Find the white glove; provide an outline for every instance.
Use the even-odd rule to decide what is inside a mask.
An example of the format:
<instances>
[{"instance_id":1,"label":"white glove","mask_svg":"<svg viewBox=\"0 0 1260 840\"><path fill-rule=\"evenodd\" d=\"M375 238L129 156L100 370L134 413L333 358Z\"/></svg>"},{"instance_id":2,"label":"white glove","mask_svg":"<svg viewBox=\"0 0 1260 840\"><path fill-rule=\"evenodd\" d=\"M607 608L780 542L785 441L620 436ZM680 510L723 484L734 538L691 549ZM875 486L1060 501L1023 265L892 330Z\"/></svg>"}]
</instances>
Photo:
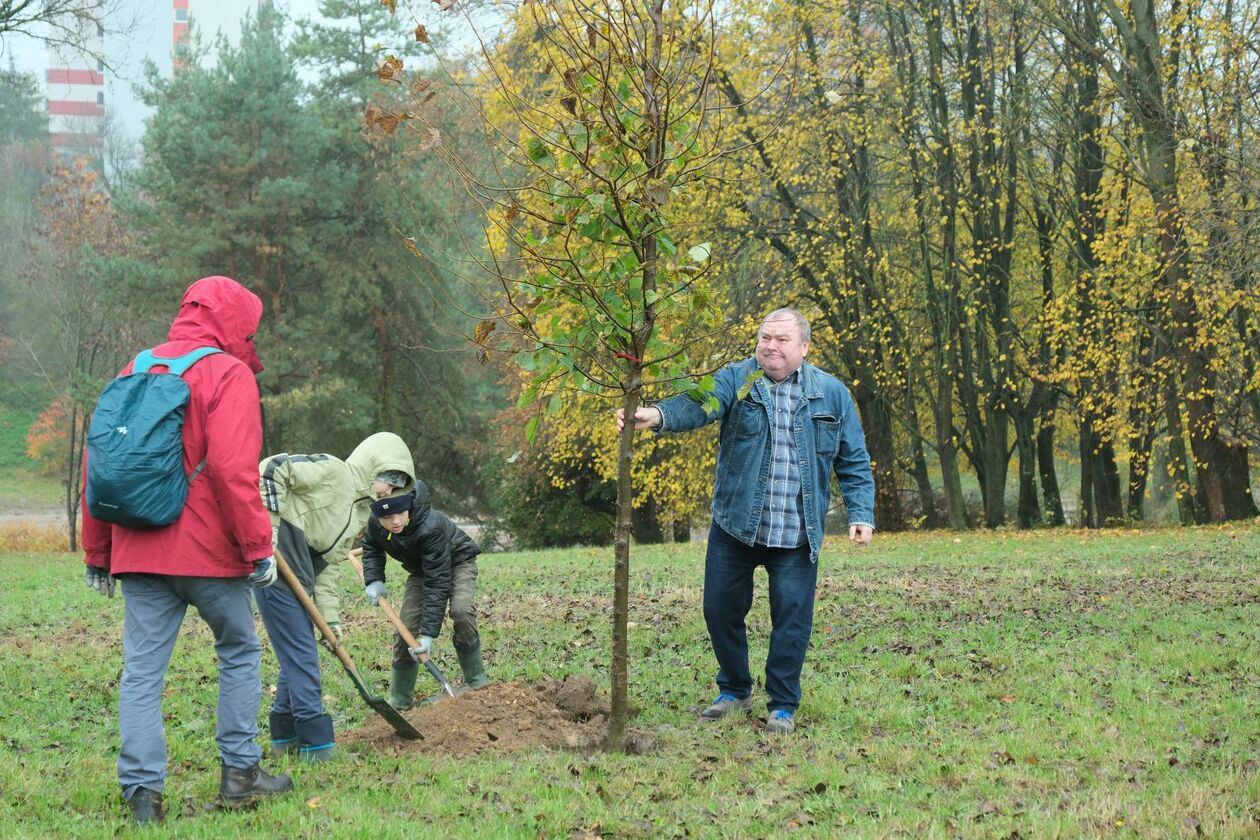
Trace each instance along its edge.
<instances>
[{"instance_id":1,"label":"white glove","mask_svg":"<svg viewBox=\"0 0 1260 840\"><path fill-rule=\"evenodd\" d=\"M86 566L86 583L88 587L93 589L107 597L112 598L114 594L115 582L115 578L106 570L92 566Z\"/></svg>"},{"instance_id":2,"label":"white glove","mask_svg":"<svg viewBox=\"0 0 1260 840\"><path fill-rule=\"evenodd\" d=\"M381 597L386 596L386 589L383 581L375 581L365 587L365 594L371 603L376 605Z\"/></svg>"},{"instance_id":3,"label":"white glove","mask_svg":"<svg viewBox=\"0 0 1260 840\"><path fill-rule=\"evenodd\" d=\"M273 557L266 557L253 562L254 572L248 578L249 582L256 588L267 588L275 583L277 575L277 567Z\"/></svg>"},{"instance_id":4,"label":"white glove","mask_svg":"<svg viewBox=\"0 0 1260 840\"><path fill-rule=\"evenodd\" d=\"M422 635L419 638L417 647L411 647L407 649L413 659L419 662L422 656L426 655L430 652L434 639L431 637Z\"/></svg>"}]
</instances>

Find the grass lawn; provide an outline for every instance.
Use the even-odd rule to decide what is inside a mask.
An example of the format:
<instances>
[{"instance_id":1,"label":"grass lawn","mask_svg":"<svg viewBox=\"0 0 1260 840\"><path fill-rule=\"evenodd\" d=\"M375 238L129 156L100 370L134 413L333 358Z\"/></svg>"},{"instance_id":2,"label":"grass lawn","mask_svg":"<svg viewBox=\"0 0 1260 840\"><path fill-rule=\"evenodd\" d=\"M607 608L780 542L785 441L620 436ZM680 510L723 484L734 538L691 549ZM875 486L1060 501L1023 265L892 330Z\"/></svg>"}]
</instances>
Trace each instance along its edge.
<instances>
[{"instance_id":1,"label":"grass lawn","mask_svg":"<svg viewBox=\"0 0 1260 840\"><path fill-rule=\"evenodd\" d=\"M1240 526L1182 530L884 536L863 552L835 542L823 554L814 636L804 675L805 698L795 736L767 737L754 717L701 725L694 712L714 695L712 662L699 606L703 545L636 548L633 563L631 664L635 725L660 739L655 753L631 756L541 751L462 760L376 754L345 748L334 764L307 766L280 761L296 777L297 793L241 814L209 809L218 782L213 719L215 680L210 639L203 625L190 616L169 673L164 707L171 757L166 834L182 837L764 837L788 834L825 837L1255 837L1260 831L1260 573L1260 531ZM0 686L0 821L5 836L127 836L114 776L122 601L107 601L84 587L78 558L65 555L0 555ZM575 550L482 556L479 601L488 669L497 681L585 673L606 687L611 550ZM383 619L357 595L346 576L349 648L382 691L388 676L388 633ZM363 723L366 710L335 661L324 653L327 701L341 732ZM755 673L764 657L769 623L762 575L750 626ZM435 648L447 673L459 674L446 632ZM277 665L264 654L264 682L273 682ZM392 564L391 592L399 592L400 569Z\"/></svg>"},{"instance_id":2,"label":"grass lawn","mask_svg":"<svg viewBox=\"0 0 1260 840\"><path fill-rule=\"evenodd\" d=\"M64 496L63 486L55 479L51 479L40 474L33 464L15 464L11 465L0 465L0 507L13 507L18 508L35 504L45 507L62 503Z\"/></svg>"}]
</instances>

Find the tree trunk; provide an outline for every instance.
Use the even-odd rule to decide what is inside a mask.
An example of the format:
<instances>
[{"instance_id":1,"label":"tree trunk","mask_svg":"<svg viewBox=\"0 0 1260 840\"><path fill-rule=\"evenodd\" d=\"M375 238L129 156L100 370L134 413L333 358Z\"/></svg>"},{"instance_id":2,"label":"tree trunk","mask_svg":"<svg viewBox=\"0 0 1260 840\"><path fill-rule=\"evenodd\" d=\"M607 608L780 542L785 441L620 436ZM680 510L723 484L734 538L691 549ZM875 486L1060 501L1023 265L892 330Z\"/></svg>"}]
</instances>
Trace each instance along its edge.
<instances>
[{"instance_id":1,"label":"tree trunk","mask_svg":"<svg viewBox=\"0 0 1260 840\"><path fill-rule=\"evenodd\" d=\"M658 544L664 541L665 530L659 515L659 511L653 498L649 497L644 503L637 507L632 509L631 532L635 543L640 545L649 544Z\"/></svg>"},{"instance_id":2,"label":"tree trunk","mask_svg":"<svg viewBox=\"0 0 1260 840\"><path fill-rule=\"evenodd\" d=\"M1124 514L1120 485L1120 478L1113 444L1108 439L1099 442L1098 456L1095 465L1095 478L1098 483L1095 488L1095 503L1100 527L1113 527L1123 522Z\"/></svg>"},{"instance_id":3,"label":"tree trunk","mask_svg":"<svg viewBox=\"0 0 1260 840\"><path fill-rule=\"evenodd\" d=\"M1144 518L1144 502L1155 435L1153 418L1148 418L1141 429L1133 433L1129 440L1130 462L1128 485L1128 519L1141 522Z\"/></svg>"},{"instance_id":4,"label":"tree trunk","mask_svg":"<svg viewBox=\"0 0 1260 840\"><path fill-rule=\"evenodd\" d=\"M1045 507L1046 524L1058 527L1064 526L1066 522L1055 464L1055 447L1054 440L1055 434L1053 409L1047 414L1042 415L1042 421L1037 437L1037 453L1038 467Z\"/></svg>"},{"instance_id":5,"label":"tree trunk","mask_svg":"<svg viewBox=\"0 0 1260 840\"><path fill-rule=\"evenodd\" d=\"M954 424L954 396L960 382L966 379L960 356L963 338L960 322L963 309L959 276L959 257L957 239L959 197L957 178L957 164L950 125L948 89L944 79L943 60L946 50L943 34L942 9L938 6L927 10L925 20L928 36L928 82L930 94L926 111L932 136L932 163L941 206L938 213L932 214L917 177L914 184L921 253L924 263L929 319L933 326L933 341L936 352L937 390L934 408L937 447L943 476L943 490L951 529L961 530L968 527L965 504L962 492ZM942 282L940 291L936 290L931 267L934 261L928 231L937 226L936 217L940 218Z\"/></svg>"},{"instance_id":6,"label":"tree trunk","mask_svg":"<svg viewBox=\"0 0 1260 840\"><path fill-rule=\"evenodd\" d=\"M611 704L605 743L605 749L619 750L623 747L628 716L628 605L632 509L633 505L632 468L634 424L632 420L628 420L618 438L618 466L614 548L614 581L612 651L610 674ZM635 371L632 375L622 403L626 418L632 418L640 403L640 375Z\"/></svg>"},{"instance_id":7,"label":"tree trunk","mask_svg":"<svg viewBox=\"0 0 1260 840\"><path fill-rule=\"evenodd\" d=\"M1082 423L1079 433L1080 487L1077 516L1077 527L1097 528L1097 518L1095 514L1093 493L1095 486L1094 474L1095 466L1086 426Z\"/></svg>"},{"instance_id":8,"label":"tree trunk","mask_svg":"<svg viewBox=\"0 0 1260 840\"><path fill-rule=\"evenodd\" d=\"M1116 404L1115 379L1108 366L1114 362L1110 353L1114 340L1113 316L1094 304L1101 261L1094 247L1104 233L1105 220L1100 193L1105 164L1102 142L1102 117L1099 105L1099 66L1089 53L1100 40L1099 6L1092 0L1083 0L1079 11L1085 48L1075 54L1076 132L1078 139L1074 168L1075 216L1076 235L1072 237L1072 260L1076 272L1077 318L1082 327L1076 354L1087 362L1078 382L1082 484L1081 523L1097 528L1123 519L1114 449L1108 439Z\"/></svg>"},{"instance_id":9,"label":"tree trunk","mask_svg":"<svg viewBox=\"0 0 1260 840\"><path fill-rule=\"evenodd\" d=\"M874 239L870 205L872 192L878 183L864 138L854 138L844 131L826 132L824 139L837 214L836 234L845 244L844 271L851 287L848 295L833 283L830 290L836 299L857 298L849 325L831 316L839 335L845 335L845 326L851 327L850 335L862 336L861 340L881 342L877 337L887 331L898 335L901 331L892 310L874 305L884 294L878 287L880 276L879 243ZM859 408L872 460L875 485L875 517L882 531L905 531L907 524L896 484L896 457L891 409L886 397L877 390L880 360L888 358L885 353L868 354L852 340L845 342L844 354L852 391ZM813 25L808 15L801 18L801 32L806 56L810 91L816 108L827 109L826 88ZM856 94L846 109L859 118L865 118L865 72L858 62L849 80ZM857 3L849 7L851 19L856 25L860 7ZM885 326L876 321L876 315L893 323ZM825 268L816 275L830 278ZM823 311L829 313L835 308L823 305Z\"/></svg>"},{"instance_id":10,"label":"tree trunk","mask_svg":"<svg viewBox=\"0 0 1260 840\"><path fill-rule=\"evenodd\" d=\"M1128 18L1119 6L1108 4L1108 12L1120 30L1131 68L1126 93L1129 110L1141 130L1140 139L1145 179L1154 204L1161 271L1159 280L1169 302L1168 322L1184 391L1191 448L1206 517L1213 522L1225 521L1255 509L1248 490L1244 499L1243 486L1250 484L1246 449L1234 447L1224 438L1216 405L1215 344L1203 340L1179 193L1177 162L1177 114L1173 109L1178 94L1179 46L1175 42L1167 58L1163 51L1155 3L1150 0L1131 0Z\"/></svg>"},{"instance_id":11,"label":"tree trunk","mask_svg":"<svg viewBox=\"0 0 1260 840\"><path fill-rule=\"evenodd\" d=\"M985 504L985 514L986 528L997 528L1005 523L1006 511L1006 482L1009 465L1009 454L1007 432L1009 420L1004 410L995 410L991 414L986 425L984 456L986 481Z\"/></svg>"},{"instance_id":12,"label":"tree trunk","mask_svg":"<svg viewBox=\"0 0 1260 840\"><path fill-rule=\"evenodd\" d=\"M953 439L952 404L952 394L953 384L947 371L939 369L938 374L936 399L934 403L934 417L936 432L936 445L942 473L943 491L949 527L954 530L964 530L969 527L961 484L957 447Z\"/></svg>"},{"instance_id":13,"label":"tree trunk","mask_svg":"<svg viewBox=\"0 0 1260 840\"><path fill-rule=\"evenodd\" d=\"M1203 344L1199 336L1197 302L1189 279L1187 244L1184 239L1180 206L1173 193L1166 193L1156 198L1161 256L1167 281L1172 290L1172 320L1180 371L1184 385L1191 447L1199 484L1203 491L1203 503L1209 521L1216 522L1253 515L1254 508L1248 490L1244 499L1239 485L1249 485L1249 470L1246 447L1232 447L1223 439L1215 404L1216 378L1212 369L1214 352L1211 346ZM1241 483L1226 477L1236 475L1248 476ZM1170 168L1174 165L1169 161L1164 168Z\"/></svg>"},{"instance_id":14,"label":"tree trunk","mask_svg":"<svg viewBox=\"0 0 1260 840\"><path fill-rule=\"evenodd\" d=\"M1183 425L1179 406L1180 398L1174 378L1170 371L1165 377L1165 385L1163 402L1169 437L1169 466L1172 489L1178 505L1180 524L1185 525L1193 525L1199 520L1196 492L1189 482Z\"/></svg>"},{"instance_id":15,"label":"tree trunk","mask_svg":"<svg viewBox=\"0 0 1260 840\"><path fill-rule=\"evenodd\" d=\"M1044 504L1039 517L1052 526L1064 526L1065 520L1055 464L1054 419L1057 411L1060 391L1050 381L1056 362L1061 362L1066 349L1052 350L1048 326L1043 322L1039 328L1036 359L1038 375L1028 402L1030 413L1029 424L1035 427L1035 446L1036 468L1041 485ZM1034 212L1042 290L1042 312L1049 312L1056 301L1054 274L1055 263L1053 225L1058 210L1054 190L1037 190L1034 199ZM1053 183L1059 180L1063 154L1057 146L1051 149L1051 176ZM1025 154L1033 156L1032 132L1026 119L1024 131Z\"/></svg>"},{"instance_id":16,"label":"tree trunk","mask_svg":"<svg viewBox=\"0 0 1260 840\"><path fill-rule=\"evenodd\" d=\"M68 528L69 552L78 552L77 533L77 517L83 467L82 448L86 432L87 423L80 420L81 412L79 402L71 391L69 395L71 410L69 429L67 433L68 448L66 468L64 504Z\"/></svg>"},{"instance_id":17,"label":"tree trunk","mask_svg":"<svg viewBox=\"0 0 1260 840\"><path fill-rule=\"evenodd\" d=\"M1090 412L1086 412L1082 417L1080 438L1083 494L1088 490L1088 496L1091 501L1090 516L1090 527L1111 527L1124 520L1120 488L1119 474L1113 445L1094 425L1098 418Z\"/></svg>"},{"instance_id":18,"label":"tree trunk","mask_svg":"<svg viewBox=\"0 0 1260 840\"><path fill-rule=\"evenodd\" d=\"M942 68L944 50L939 9L921 8L928 31L928 80L922 113L927 119L931 140L921 136L915 127L920 120L918 100L921 83L905 9L886 6L887 31L891 52L905 55L895 68L906 96L902 109L901 136L909 169L920 268L931 339L931 356L927 366L931 368L935 381L928 385L934 430L933 445L940 463L946 526L959 531L968 527L962 494L953 419L953 365L957 351L957 256L956 249L957 197L954 161L946 112L948 106ZM916 442L915 473L925 511L935 506L921 452L922 438L915 418L911 433ZM933 268L938 257L942 261L943 282L938 284ZM932 234L939 229L941 240L939 256L933 249ZM926 173L929 169L936 174L936 190L931 189ZM913 391L906 387L912 407Z\"/></svg>"},{"instance_id":19,"label":"tree trunk","mask_svg":"<svg viewBox=\"0 0 1260 840\"><path fill-rule=\"evenodd\" d=\"M615 532L610 714L603 748L619 752L625 746L625 732L629 714L628 689L628 617L631 520L633 505L632 466L634 426L632 418L642 399L642 371L636 362L629 366L622 408L626 421L618 440L617 506ZM663 0L655 0L648 12L651 24L641 48L644 56L644 111L648 140L643 156L647 177L657 179L661 176L665 139L665 122L661 92L658 87L664 37ZM634 355L641 360L645 355L654 330L656 313L650 295L655 295L658 280L656 231L650 223L639 231L642 284L644 299L643 320L633 334Z\"/></svg>"},{"instance_id":20,"label":"tree trunk","mask_svg":"<svg viewBox=\"0 0 1260 840\"><path fill-rule=\"evenodd\" d=\"M1033 432L1033 417L1031 412L1021 411L1015 415L1016 438L1018 455L1018 496L1016 517L1018 527L1024 529L1032 527L1039 522L1041 518L1036 487L1036 445Z\"/></svg>"},{"instance_id":21,"label":"tree trunk","mask_svg":"<svg viewBox=\"0 0 1260 840\"><path fill-rule=\"evenodd\" d=\"M908 386L907 393L908 427L910 431L913 462L911 470L919 494L924 527L928 529L937 529L943 527L945 523L938 511L935 496L930 479L923 444L923 437L920 431L919 418L912 391Z\"/></svg>"},{"instance_id":22,"label":"tree trunk","mask_svg":"<svg viewBox=\"0 0 1260 840\"><path fill-rule=\"evenodd\" d=\"M1248 448L1245 442L1237 440L1223 442L1225 453L1223 460L1225 467L1224 473L1221 478L1225 495L1226 519L1233 520L1256 517L1258 511L1251 491L1248 462Z\"/></svg>"},{"instance_id":23,"label":"tree trunk","mask_svg":"<svg viewBox=\"0 0 1260 840\"><path fill-rule=\"evenodd\" d=\"M691 525L689 521L683 520L675 520L672 524L672 533L673 541L677 543L689 543L691 540Z\"/></svg>"},{"instance_id":24,"label":"tree trunk","mask_svg":"<svg viewBox=\"0 0 1260 840\"><path fill-rule=\"evenodd\" d=\"M875 485L875 517L881 531L906 531L907 525L896 487L896 456L893 438L892 421L885 402L868 387L854 387L853 395L858 405L872 462Z\"/></svg>"}]
</instances>

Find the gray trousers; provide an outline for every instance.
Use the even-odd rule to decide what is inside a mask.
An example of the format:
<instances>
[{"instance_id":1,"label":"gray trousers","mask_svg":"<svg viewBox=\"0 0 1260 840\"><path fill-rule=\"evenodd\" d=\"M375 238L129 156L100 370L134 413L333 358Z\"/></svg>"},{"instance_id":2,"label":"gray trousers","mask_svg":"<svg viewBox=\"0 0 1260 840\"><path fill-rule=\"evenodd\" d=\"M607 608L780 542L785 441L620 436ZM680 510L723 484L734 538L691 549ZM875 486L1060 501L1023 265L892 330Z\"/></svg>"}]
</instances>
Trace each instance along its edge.
<instances>
[{"instance_id":1,"label":"gray trousers","mask_svg":"<svg viewBox=\"0 0 1260 840\"><path fill-rule=\"evenodd\" d=\"M456 651L469 651L479 647L480 640L476 622L475 591L477 568L475 558L471 558L452 567L452 588L448 607L453 626L453 645ZM407 578L400 614L400 618L413 636L419 637L423 610L424 578L412 575ZM415 664L407 650L407 644L395 633L393 665L399 668L406 668Z\"/></svg>"},{"instance_id":2,"label":"gray trousers","mask_svg":"<svg viewBox=\"0 0 1260 840\"><path fill-rule=\"evenodd\" d=\"M125 603L123 642L124 668L119 691L121 750L117 765L123 797L129 800L139 786L162 792L166 775L167 755L161 708L165 674L188 606L192 604L213 633L219 675L216 723L216 742L223 762L234 768L248 768L260 762L261 750L255 742L261 689L260 678L261 647L256 634L250 600L250 588L246 578L214 578L137 574L119 576Z\"/></svg>"}]
</instances>

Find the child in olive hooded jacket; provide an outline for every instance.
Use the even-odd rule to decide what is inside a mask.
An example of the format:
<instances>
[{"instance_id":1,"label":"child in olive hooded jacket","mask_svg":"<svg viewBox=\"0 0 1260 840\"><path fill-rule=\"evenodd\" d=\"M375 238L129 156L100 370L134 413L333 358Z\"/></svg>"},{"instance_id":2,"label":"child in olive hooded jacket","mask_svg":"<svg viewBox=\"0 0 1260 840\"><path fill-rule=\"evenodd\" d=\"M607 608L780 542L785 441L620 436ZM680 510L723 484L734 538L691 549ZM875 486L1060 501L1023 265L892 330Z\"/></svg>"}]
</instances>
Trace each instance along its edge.
<instances>
[{"instance_id":1,"label":"child in olive hooded jacket","mask_svg":"<svg viewBox=\"0 0 1260 840\"><path fill-rule=\"evenodd\" d=\"M409 488L414 467L409 449L398 435L382 431L363 440L345 461L327 454L294 455L285 453L269 457L259 465L261 494L272 521L274 541L308 595L313 595L322 615L341 639L334 574L370 518L370 507L382 476L399 477L398 486ZM311 619L285 583L279 580L271 589L256 591L259 610L281 667L269 719L273 752L297 751L305 760L322 760L332 755L334 740L332 720L324 711L318 649Z\"/></svg>"},{"instance_id":2,"label":"child in olive hooded jacket","mask_svg":"<svg viewBox=\"0 0 1260 840\"><path fill-rule=\"evenodd\" d=\"M417 478L414 490L398 492L372 502L372 516L362 543L365 593L372 603L385 594L386 556L397 559L409 574L399 616L412 634L418 636L419 648L411 650L399 635L395 634L390 704L399 710L412 707L420 654L427 654L439 634L448 606L453 624L453 644L468 688L476 688L487 685L475 612L476 555L482 551L475 541L443 513L431 507L429 486Z\"/></svg>"}]
</instances>

